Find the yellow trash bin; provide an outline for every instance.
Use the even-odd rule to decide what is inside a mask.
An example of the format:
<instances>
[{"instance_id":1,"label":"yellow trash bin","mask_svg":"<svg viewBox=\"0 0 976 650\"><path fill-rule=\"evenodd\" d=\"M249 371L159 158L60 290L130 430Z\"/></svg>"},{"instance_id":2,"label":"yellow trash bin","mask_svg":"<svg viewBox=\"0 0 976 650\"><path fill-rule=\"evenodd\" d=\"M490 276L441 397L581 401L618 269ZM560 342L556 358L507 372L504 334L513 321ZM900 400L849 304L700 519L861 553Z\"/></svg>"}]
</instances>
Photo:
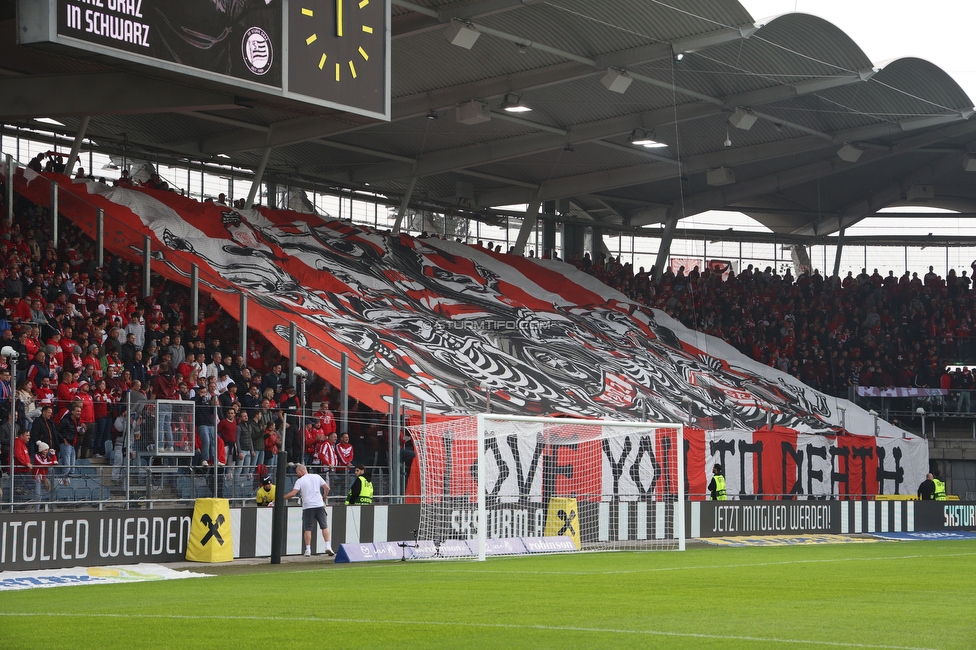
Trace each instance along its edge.
<instances>
[{"instance_id":1,"label":"yellow trash bin","mask_svg":"<svg viewBox=\"0 0 976 650\"><path fill-rule=\"evenodd\" d=\"M233 543L229 503L228 499L202 498L196 499L186 554L186 560L210 563L233 561Z\"/></svg>"}]
</instances>

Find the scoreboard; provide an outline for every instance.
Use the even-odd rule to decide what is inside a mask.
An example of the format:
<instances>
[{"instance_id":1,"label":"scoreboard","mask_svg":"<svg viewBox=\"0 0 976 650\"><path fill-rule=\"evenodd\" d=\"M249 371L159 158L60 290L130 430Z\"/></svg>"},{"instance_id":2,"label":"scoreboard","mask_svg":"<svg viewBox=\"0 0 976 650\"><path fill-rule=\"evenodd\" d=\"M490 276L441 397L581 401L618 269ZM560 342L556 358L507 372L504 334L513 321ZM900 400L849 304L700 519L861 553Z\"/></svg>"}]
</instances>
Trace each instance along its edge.
<instances>
[{"instance_id":1,"label":"scoreboard","mask_svg":"<svg viewBox=\"0 0 976 650\"><path fill-rule=\"evenodd\" d=\"M386 120L390 119L391 0L18 0L18 38L20 44L48 44L103 55L132 63L215 81L227 85Z\"/></svg>"}]
</instances>

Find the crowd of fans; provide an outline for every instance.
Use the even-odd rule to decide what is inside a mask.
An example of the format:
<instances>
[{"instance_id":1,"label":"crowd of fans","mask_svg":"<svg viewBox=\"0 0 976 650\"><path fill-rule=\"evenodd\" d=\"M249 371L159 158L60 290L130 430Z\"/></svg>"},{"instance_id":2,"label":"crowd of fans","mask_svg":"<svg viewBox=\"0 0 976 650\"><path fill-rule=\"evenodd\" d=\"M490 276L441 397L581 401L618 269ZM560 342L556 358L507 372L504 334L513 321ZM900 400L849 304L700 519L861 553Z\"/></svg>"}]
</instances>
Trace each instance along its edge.
<instances>
[{"instance_id":1,"label":"crowd of fans","mask_svg":"<svg viewBox=\"0 0 976 650\"><path fill-rule=\"evenodd\" d=\"M69 485L77 459L115 457L117 480L125 454L137 463L169 462L155 458L190 450L195 467L227 466L227 477L256 477L274 466L286 426L290 461L350 474L355 463L381 467L387 463L388 418L352 398L349 405L347 434L337 431L339 390L313 375L307 386L307 406L303 406L296 386L284 370L288 362L256 331L250 329L246 349L238 349L238 323L208 297L201 297L200 314L210 314L196 323L188 322L189 289L153 275L151 296L142 296L141 269L108 254L101 269L95 263L95 244L71 223L63 222L58 243L50 239L47 210L18 197L12 227L0 227L0 346L16 351L16 360L0 355L0 464L10 466L10 404L15 404L14 471L20 492L50 491L52 469L59 483ZM176 418L159 441L122 436L126 418L137 425L137 404L154 399L194 401L196 432L181 429Z\"/></svg>"},{"instance_id":2,"label":"crowd of fans","mask_svg":"<svg viewBox=\"0 0 976 650\"><path fill-rule=\"evenodd\" d=\"M7 358L0 358L0 437L4 463L9 462L10 392L16 392L15 471L49 485L49 467L60 464L66 481L75 458L134 455L137 448L151 455L193 449L195 467L226 465L234 476L249 476L274 464L286 426L289 458L327 469L387 465L388 417L350 399L347 435L336 430L338 390L320 378L309 382L306 407L302 402L277 350L256 331L250 331L246 350L238 349L236 321L205 297L199 313L211 314L196 323L188 322L188 289L153 276L151 296L141 295L141 270L110 254L101 268L96 266L94 243L69 223L56 243L49 238L47 210L18 198L13 226L0 229L0 344L18 352L16 377L10 377ZM794 375L811 387L846 398L852 386L974 388L969 369L946 374L946 364L969 355L976 293L966 272L941 278L931 269L923 276L872 273L826 278L817 271L797 277L749 267L736 274L729 266L693 270L638 271L610 256L591 259L587 254L568 261L638 302L664 310L689 327L725 340L755 360ZM127 404L148 399L189 400L195 403L196 433L176 431L159 441L159 448L122 439L120 422ZM153 175L142 186L166 189ZM134 185L125 174L119 185Z\"/></svg>"},{"instance_id":3,"label":"crowd of fans","mask_svg":"<svg viewBox=\"0 0 976 650\"><path fill-rule=\"evenodd\" d=\"M719 268L665 270L657 281L654 270L635 269L611 257L591 259L588 254L569 260L582 270L637 301L664 311L687 326L727 341L752 359L795 376L809 386L835 396L848 397L851 386L973 389L974 383L970 369L947 372L947 366L970 359L976 295L967 272L957 275L951 268L944 279L931 268L921 279L916 272L883 276L877 271L826 278L816 270L793 277L789 271L780 276L770 266L761 272L750 265L737 274L727 264Z\"/></svg>"}]
</instances>

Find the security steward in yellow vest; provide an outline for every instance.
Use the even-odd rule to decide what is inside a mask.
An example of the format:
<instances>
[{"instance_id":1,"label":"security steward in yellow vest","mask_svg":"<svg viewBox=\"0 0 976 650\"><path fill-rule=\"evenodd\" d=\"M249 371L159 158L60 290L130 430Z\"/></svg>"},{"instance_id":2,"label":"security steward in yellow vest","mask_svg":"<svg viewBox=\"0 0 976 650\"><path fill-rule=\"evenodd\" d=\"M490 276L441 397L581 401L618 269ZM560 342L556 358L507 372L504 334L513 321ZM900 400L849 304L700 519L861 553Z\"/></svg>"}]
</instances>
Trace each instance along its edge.
<instances>
[{"instance_id":1,"label":"security steward in yellow vest","mask_svg":"<svg viewBox=\"0 0 976 650\"><path fill-rule=\"evenodd\" d=\"M373 493L373 487L366 472L365 466L360 464L355 467L354 471L356 477L351 487L345 503L348 505L368 505L372 503Z\"/></svg>"},{"instance_id":2,"label":"security steward in yellow vest","mask_svg":"<svg viewBox=\"0 0 976 650\"><path fill-rule=\"evenodd\" d=\"M272 484L272 480L270 475L265 475L262 479L262 486L257 490L256 497L256 504L260 507L270 507L274 505L275 496L276 492L275 485Z\"/></svg>"},{"instance_id":3,"label":"security steward in yellow vest","mask_svg":"<svg viewBox=\"0 0 976 650\"><path fill-rule=\"evenodd\" d=\"M711 500L727 500L726 491L726 481L723 473L723 469L720 464L716 464L713 468L713 476L708 486L711 494Z\"/></svg>"},{"instance_id":4,"label":"security steward in yellow vest","mask_svg":"<svg viewBox=\"0 0 976 650\"><path fill-rule=\"evenodd\" d=\"M938 478L934 476L932 480L935 486L934 493L934 500L938 500L942 501L947 500L946 493L946 488L945 483Z\"/></svg>"}]
</instances>

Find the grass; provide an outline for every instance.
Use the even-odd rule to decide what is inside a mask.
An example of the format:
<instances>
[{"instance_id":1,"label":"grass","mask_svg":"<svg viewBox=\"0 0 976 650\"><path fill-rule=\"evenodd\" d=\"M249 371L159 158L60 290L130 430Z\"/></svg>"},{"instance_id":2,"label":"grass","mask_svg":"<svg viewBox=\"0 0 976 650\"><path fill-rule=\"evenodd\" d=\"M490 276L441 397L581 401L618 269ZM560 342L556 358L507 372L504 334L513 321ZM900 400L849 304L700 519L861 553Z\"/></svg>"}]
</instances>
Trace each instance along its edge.
<instances>
[{"instance_id":1,"label":"grass","mask_svg":"<svg viewBox=\"0 0 976 650\"><path fill-rule=\"evenodd\" d=\"M134 647L215 648L341 647L508 648L589 647L680 648L973 648L976 643L976 546L971 542L908 542L755 548L693 547L683 553L628 552L490 559L484 563L461 561L335 565L318 560L271 566L200 566L200 571L221 574L214 578L130 584L78 586L4 593L0 598L0 647L130 648Z\"/></svg>"}]
</instances>

